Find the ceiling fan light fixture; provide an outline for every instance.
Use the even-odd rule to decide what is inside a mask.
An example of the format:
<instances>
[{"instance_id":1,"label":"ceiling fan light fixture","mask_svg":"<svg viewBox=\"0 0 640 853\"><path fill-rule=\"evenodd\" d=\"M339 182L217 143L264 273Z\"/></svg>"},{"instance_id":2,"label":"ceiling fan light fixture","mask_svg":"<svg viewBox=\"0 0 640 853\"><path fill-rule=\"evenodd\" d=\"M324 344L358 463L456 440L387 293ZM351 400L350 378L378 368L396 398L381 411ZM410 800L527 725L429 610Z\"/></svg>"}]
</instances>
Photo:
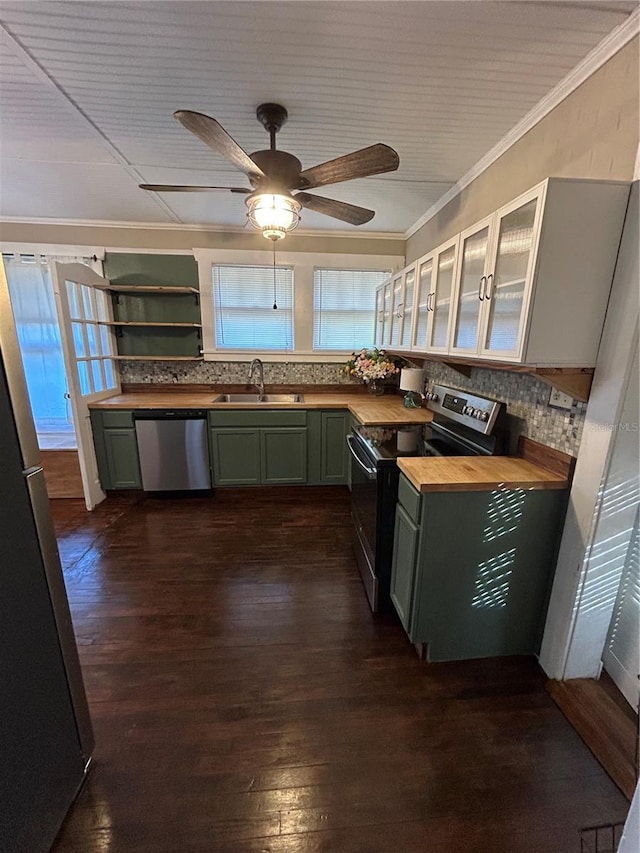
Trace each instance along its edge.
<instances>
[{"instance_id":1,"label":"ceiling fan light fixture","mask_svg":"<svg viewBox=\"0 0 640 853\"><path fill-rule=\"evenodd\" d=\"M284 193L270 193L260 192L251 194L246 200L249 220L254 227L262 232L263 236L275 242L285 237L286 233L296 228L300 221L301 204L291 195Z\"/></svg>"}]
</instances>

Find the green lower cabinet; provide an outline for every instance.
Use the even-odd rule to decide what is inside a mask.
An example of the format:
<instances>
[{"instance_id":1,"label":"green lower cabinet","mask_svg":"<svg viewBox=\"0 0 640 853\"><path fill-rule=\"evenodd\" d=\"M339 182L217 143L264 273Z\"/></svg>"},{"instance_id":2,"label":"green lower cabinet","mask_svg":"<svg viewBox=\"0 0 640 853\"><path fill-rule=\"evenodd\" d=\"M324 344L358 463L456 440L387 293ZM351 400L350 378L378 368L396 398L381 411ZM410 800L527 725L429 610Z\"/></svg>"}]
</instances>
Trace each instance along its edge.
<instances>
[{"instance_id":1,"label":"green lower cabinet","mask_svg":"<svg viewBox=\"0 0 640 853\"><path fill-rule=\"evenodd\" d=\"M407 514L400 504L397 504L394 537L393 560L393 571L391 581L390 596L406 631L410 631L410 616L416 566L416 556L419 532L417 527Z\"/></svg>"},{"instance_id":2,"label":"green lower cabinet","mask_svg":"<svg viewBox=\"0 0 640 853\"><path fill-rule=\"evenodd\" d=\"M216 427L210 429L210 440L213 484L223 486L307 484L307 427L267 427L259 428L237 427L220 428Z\"/></svg>"},{"instance_id":3,"label":"green lower cabinet","mask_svg":"<svg viewBox=\"0 0 640 853\"><path fill-rule=\"evenodd\" d=\"M307 427L301 428L273 428L260 430L261 436L262 484L267 485L296 484L307 484Z\"/></svg>"},{"instance_id":4,"label":"green lower cabinet","mask_svg":"<svg viewBox=\"0 0 640 853\"><path fill-rule=\"evenodd\" d=\"M348 454L346 440L346 436L351 417L347 411L323 411L321 415L322 440L321 449L321 480L323 484L334 484L339 485L346 484L348 479Z\"/></svg>"},{"instance_id":5,"label":"green lower cabinet","mask_svg":"<svg viewBox=\"0 0 640 853\"><path fill-rule=\"evenodd\" d=\"M132 412L120 410L112 412L91 411L91 423L100 482L103 489L142 489L136 433L133 424Z\"/></svg>"},{"instance_id":6,"label":"green lower cabinet","mask_svg":"<svg viewBox=\"0 0 640 853\"><path fill-rule=\"evenodd\" d=\"M142 489L142 484L139 463L139 459L136 434L134 429L126 428L104 429L104 438L107 463L109 471L110 485L111 489Z\"/></svg>"},{"instance_id":7,"label":"green lower cabinet","mask_svg":"<svg viewBox=\"0 0 640 853\"><path fill-rule=\"evenodd\" d=\"M391 585L391 597L410 640L423 646L430 661L437 661L538 653L556 560L560 533L566 509L566 492L562 490L497 489L483 492L450 492L419 494L401 474Z\"/></svg>"},{"instance_id":8,"label":"green lower cabinet","mask_svg":"<svg viewBox=\"0 0 640 853\"><path fill-rule=\"evenodd\" d=\"M308 415L308 483L312 485L343 485L348 483L349 468L346 436L350 426L350 413L345 410L309 410Z\"/></svg>"},{"instance_id":9,"label":"green lower cabinet","mask_svg":"<svg viewBox=\"0 0 640 853\"><path fill-rule=\"evenodd\" d=\"M212 461L212 469L213 481L215 485L261 485L261 438L259 429L243 428L217 428L210 430L210 442Z\"/></svg>"}]
</instances>

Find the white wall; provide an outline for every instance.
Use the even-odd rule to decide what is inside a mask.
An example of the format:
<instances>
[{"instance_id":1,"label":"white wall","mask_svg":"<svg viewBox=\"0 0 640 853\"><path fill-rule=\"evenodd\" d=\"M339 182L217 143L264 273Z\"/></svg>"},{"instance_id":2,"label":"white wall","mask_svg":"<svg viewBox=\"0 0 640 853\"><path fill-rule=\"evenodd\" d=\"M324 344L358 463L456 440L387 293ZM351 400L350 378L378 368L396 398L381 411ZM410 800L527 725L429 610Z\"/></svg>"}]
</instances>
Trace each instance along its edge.
<instances>
[{"instance_id":1,"label":"white wall","mask_svg":"<svg viewBox=\"0 0 640 853\"><path fill-rule=\"evenodd\" d=\"M598 677L600 670L600 662L616 594L604 597L600 607L593 607L593 596L603 578L603 566L598 557L598 522L603 503L604 488L615 443L616 427L622 415L626 387L631 370L638 335L639 297L639 187L637 181L633 187L590 397L587 409L584 433L577 462L539 662L551 678ZM637 478L637 463L633 473Z\"/></svg>"}]
</instances>

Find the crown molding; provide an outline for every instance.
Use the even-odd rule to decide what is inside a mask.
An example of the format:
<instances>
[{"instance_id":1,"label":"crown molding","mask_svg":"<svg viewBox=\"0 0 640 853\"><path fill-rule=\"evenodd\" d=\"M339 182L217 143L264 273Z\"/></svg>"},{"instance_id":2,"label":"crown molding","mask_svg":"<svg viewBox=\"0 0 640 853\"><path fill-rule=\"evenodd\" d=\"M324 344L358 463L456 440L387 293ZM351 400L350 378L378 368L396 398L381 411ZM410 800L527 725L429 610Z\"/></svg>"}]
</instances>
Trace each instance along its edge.
<instances>
[{"instance_id":1,"label":"crown molding","mask_svg":"<svg viewBox=\"0 0 640 853\"><path fill-rule=\"evenodd\" d=\"M0 216L0 226L4 223L9 224L42 225L68 227L129 229L171 231L185 231L250 235L259 233L253 230L249 231L244 227L206 224L126 221L106 220L84 220L46 217L22 217ZM290 236L296 236L322 238L373 239L401 241L405 239L403 232L361 231L356 233L344 230L316 230L297 228Z\"/></svg>"},{"instance_id":2,"label":"crown molding","mask_svg":"<svg viewBox=\"0 0 640 853\"><path fill-rule=\"evenodd\" d=\"M640 32L640 9L635 9L624 22L614 29L528 113L491 149L404 233L406 240L414 234L500 157L576 89L635 37Z\"/></svg>"}]
</instances>

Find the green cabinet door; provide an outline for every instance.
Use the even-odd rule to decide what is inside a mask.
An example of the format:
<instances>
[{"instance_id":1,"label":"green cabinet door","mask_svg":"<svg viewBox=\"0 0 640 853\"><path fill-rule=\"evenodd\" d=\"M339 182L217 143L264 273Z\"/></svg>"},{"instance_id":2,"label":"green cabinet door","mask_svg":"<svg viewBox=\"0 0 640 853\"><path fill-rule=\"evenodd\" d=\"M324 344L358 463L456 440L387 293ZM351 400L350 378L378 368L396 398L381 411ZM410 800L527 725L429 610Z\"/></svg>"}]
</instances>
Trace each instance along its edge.
<instances>
[{"instance_id":1,"label":"green cabinet door","mask_svg":"<svg viewBox=\"0 0 640 853\"><path fill-rule=\"evenodd\" d=\"M261 438L259 429L245 428L215 428L210 430L213 481L215 485L259 485L261 481Z\"/></svg>"},{"instance_id":2,"label":"green cabinet door","mask_svg":"<svg viewBox=\"0 0 640 853\"><path fill-rule=\"evenodd\" d=\"M104 454L108 475L108 486L104 482L102 486L114 489L142 489L137 442L135 429L124 427L103 429L103 438Z\"/></svg>"},{"instance_id":3,"label":"green cabinet door","mask_svg":"<svg viewBox=\"0 0 640 853\"><path fill-rule=\"evenodd\" d=\"M348 483L348 460L346 440L346 436L350 421L350 414L345 411L323 411L321 419L321 434L322 438L321 451L321 483L326 484L334 484L341 485Z\"/></svg>"},{"instance_id":4,"label":"green cabinet door","mask_svg":"<svg viewBox=\"0 0 640 853\"><path fill-rule=\"evenodd\" d=\"M411 613L416 565L418 534L418 528L404 510L399 503L396 508L396 513L390 594L396 610L407 633L411 636Z\"/></svg>"},{"instance_id":5,"label":"green cabinet door","mask_svg":"<svg viewBox=\"0 0 640 853\"><path fill-rule=\"evenodd\" d=\"M265 428L261 429L262 451L262 484L267 485L292 484L307 484L307 427L301 428Z\"/></svg>"}]
</instances>

